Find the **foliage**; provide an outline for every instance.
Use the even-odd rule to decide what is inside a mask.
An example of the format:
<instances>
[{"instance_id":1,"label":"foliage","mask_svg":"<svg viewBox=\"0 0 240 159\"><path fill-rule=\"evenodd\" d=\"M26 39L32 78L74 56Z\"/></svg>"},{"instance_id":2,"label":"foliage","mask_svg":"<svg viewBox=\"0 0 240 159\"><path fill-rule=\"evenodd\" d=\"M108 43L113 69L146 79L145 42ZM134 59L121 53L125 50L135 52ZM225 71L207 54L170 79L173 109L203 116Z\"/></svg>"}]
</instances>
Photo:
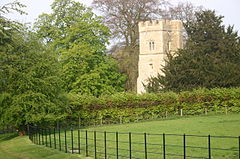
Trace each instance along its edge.
<instances>
[{"instance_id":1,"label":"foliage","mask_svg":"<svg viewBox=\"0 0 240 159\"><path fill-rule=\"evenodd\" d=\"M189 22L186 26L186 30L189 38L185 48L179 51L174 55L169 54L168 57L167 63L163 70L165 75L159 75L156 77L149 79L149 85L146 87L149 92L154 92L162 90L168 90L177 91L190 90L198 88L233 87L240 87L240 71L239 66L240 62L240 38L231 26L226 28L222 23L222 16L217 16L214 11L209 10L196 13L196 21Z\"/></svg>"},{"instance_id":2,"label":"foliage","mask_svg":"<svg viewBox=\"0 0 240 159\"><path fill-rule=\"evenodd\" d=\"M81 118L81 123L84 125L92 124L123 123L133 122L141 120L160 118L165 118L171 116L181 115L181 109L184 115L196 115L212 113L221 113L240 112L240 88L215 88L213 89L199 89L192 91L185 91L178 93L171 92L159 93L152 94L150 93L141 95L129 93L120 93L113 95L109 96L103 96L99 98L87 96L83 96L79 95L78 96L72 95L67 98L71 101L70 103L73 114L68 115L73 119Z\"/></svg>"},{"instance_id":3,"label":"foliage","mask_svg":"<svg viewBox=\"0 0 240 159\"><path fill-rule=\"evenodd\" d=\"M106 45L108 42L109 32L108 28L104 25L102 23L101 17L96 16L91 10L91 9L84 6L78 2L66 0L55 0L52 5L53 14L42 14L39 18L35 26L39 35L43 38L46 43L53 48L58 56L63 69L62 78L64 81L64 87L67 92L69 92L99 96L103 94L111 94L116 92L123 91L123 85L126 78L117 72L117 66L111 57L104 53L106 50Z\"/></svg>"},{"instance_id":4,"label":"foliage","mask_svg":"<svg viewBox=\"0 0 240 159\"><path fill-rule=\"evenodd\" d=\"M59 68L57 58L47 52L44 46L38 39L35 34L30 31L22 24L9 20L2 16L0 19L1 23L0 33L4 35L1 36L0 55L0 110L1 114L0 119L0 125L10 125L15 126L23 134L27 124L41 124L44 122L53 122L60 119L64 116L65 109L63 108L64 98L60 97L62 92L61 87L61 81L59 78Z\"/></svg>"},{"instance_id":5,"label":"foliage","mask_svg":"<svg viewBox=\"0 0 240 159\"><path fill-rule=\"evenodd\" d=\"M119 71L127 75L127 80L125 86L126 90L132 92L136 92L137 90L138 65L139 57L139 35L138 24L140 21L144 21L163 18L169 19L189 21L195 18L193 13L197 10L200 10L200 7L196 7L190 3L180 3L176 6L165 0L102 0L93 0L93 7L97 10L103 15L104 19L104 24L110 28L111 32L111 37L114 43L109 51L118 62L119 66Z\"/></svg>"}]
</instances>

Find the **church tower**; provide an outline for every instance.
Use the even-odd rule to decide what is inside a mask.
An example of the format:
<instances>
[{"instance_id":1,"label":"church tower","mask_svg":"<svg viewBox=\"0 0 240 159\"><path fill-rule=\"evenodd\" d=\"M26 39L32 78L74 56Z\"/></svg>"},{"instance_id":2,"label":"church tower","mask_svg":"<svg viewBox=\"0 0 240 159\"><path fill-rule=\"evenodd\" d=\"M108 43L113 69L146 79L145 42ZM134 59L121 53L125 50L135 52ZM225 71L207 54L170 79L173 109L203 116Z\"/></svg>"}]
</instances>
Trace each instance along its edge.
<instances>
[{"instance_id":1,"label":"church tower","mask_svg":"<svg viewBox=\"0 0 240 159\"><path fill-rule=\"evenodd\" d=\"M156 77L158 73L162 74L161 70L165 64L166 52L174 52L178 49L183 47L183 43L182 36L183 25L181 21L177 20L168 20L162 19L160 20L155 20L151 21L139 22L139 37L140 49L138 67L137 91L137 93L141 94L146 92L144 88L144 84L148 84L147 83L148 78L152 77Z\"/></svg>"}]
</instances>

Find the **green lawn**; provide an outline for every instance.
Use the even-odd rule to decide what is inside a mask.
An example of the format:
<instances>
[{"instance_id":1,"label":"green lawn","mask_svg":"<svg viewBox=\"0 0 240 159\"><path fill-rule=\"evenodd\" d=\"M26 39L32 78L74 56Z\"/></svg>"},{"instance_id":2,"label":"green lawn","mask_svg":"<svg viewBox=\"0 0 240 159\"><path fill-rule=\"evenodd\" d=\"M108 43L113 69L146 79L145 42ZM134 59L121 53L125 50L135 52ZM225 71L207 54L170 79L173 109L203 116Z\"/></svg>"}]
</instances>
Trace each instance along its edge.
<instances>
[{"instance_id":1,"label":"green lawn","mask_svg":"<svg viewBox=\"0 0 240 159\"><path fill-rule=\"evenodd\" d=\"M81 156L74 154L75 155L70 154L66 154L53 149L46 148L46 147L33 144L28 138L27 136L22 136L22 137L11 134L12 135L7 134L9 135L0 135L0 159L79 159L82 157ZM86 158L84 157L83 157L81 158Z\"/></svg>"},{"instance_id":2,"label":"green lawn","mask_svg":"<svg viewBox=\"0 0 240 159\"><path fill-rule=\"evenodd\" d=\"M125 132L125 134L119 134L119 140L123 142L119 144L119 147L126 149L130 148L128 143L129 139L129 135L128 132L132 132L131 137L132 142L131 149L140 152L132 152L132 156L144 158L144 137L143 132L150 133L150 134L146 136L148 145L146 150L149 152L158 153L160 154L148 154L148 158L162 158L163 148L162 144L163 142L163 135L154 135L163 133L170 134L180 134L180 136L170 135L166 135L165 139L166 143L166 153L169 154L183 155L183 138L182 134L191 135L197 135L226 136L240 136L240 114L233 114L229 115L205 116L199 116L184 118L175 119L169 120L163 120L144 122L127 124L119 125L113 125L97 127L87 128L88 131L97 131L97 134L99 141L96 143L103 147L104 147L103 139L105 134L101 131L116 132ZM211 151L212 158L225 159L238 159L240 154L239 149L239 138L221 138L211 137L211 148L213 148ZM185 140L187 145L186 152L187 156L208 157L208 138L206 137L186 136ZM116 154L114 140L115 142L116 136L114 133L107 133L107 139L110 142L107 142L107 147L113 147L109 149L109 153ZM125 156L129 156L129 152L126 150L122 150L118 152ZM167 155L168 158L183 158L178 156L173 156ZM88 138L93 139L93 133L89 132ZM216 148L226 149L237 150L235 151L224 150L214 149ZM103 151L103 148L99 148L98 151ZM202 148L195 148L197 147L204 147ZM91 139L92 144L94 144Z\"/></svg>"},{"instance_id":3,"label":"green lawn","mask_svg":"<svg viewBox=\"0 0 240 159\"><path fill-rule=\"evenodd\" d=\"M87 153L94 158L95 152L94 145L96 144L97 158L104 158L105 152L105 143L106 145L107 158L114 158L117 153L116 148L116 132L118 132L118 154L128 159L131 154L133 158L144 158L145 152L146 150L148 153L148 159L163 159L163 133L165 133L165 142L166 146L165 148L168 159L177 159L182 158L183 152L183 134L186 134L185 139L186 147L185 151L187 156L192 156L202 158L208 158L209 154L208 143L208 135L210 134L211 157L217 159L239 159L239 153L240 131L240 114L230 114L228 115L202 116L183 117L176 119L164 119L156 121L149 121L118 125L113 125L90 127L86 129L76 130L73 131L73 139L70 131L66 131L66 144L65 141L65 135L64 131L60 131L61 142L59 142L59 135L58 130L55 136L55 141L53 134L45 136L38 134L34 137L37 143L40 137L40 143L50 147L50 139L51 141L51 147L54 147L56 143L56 148L59 149L59 143L61 143L61 150L71 152L73 146L73 149L77 154L79 146L78 141L78 132L80 132L80 144L81 154L84 155ZM129 141L129 132L131 132L131 145L132 153L128 153L130 148ZM148 133L146 135L147 148L144 144L145 140L144 133ZM106 144L104 141L104 131L106 131ZM94 133L96 130L96 142L94 142ZM225 136L220 138L215 136ZM86 138L86 130L87 132L87 141ZM191 135L199 135L197 136L189 136ZM234 136L229 138L227 136ZM85 151L87 147L88 151ZM72 144L72 138L73 140L73 145Z\"/></svg>"}]
</instances>

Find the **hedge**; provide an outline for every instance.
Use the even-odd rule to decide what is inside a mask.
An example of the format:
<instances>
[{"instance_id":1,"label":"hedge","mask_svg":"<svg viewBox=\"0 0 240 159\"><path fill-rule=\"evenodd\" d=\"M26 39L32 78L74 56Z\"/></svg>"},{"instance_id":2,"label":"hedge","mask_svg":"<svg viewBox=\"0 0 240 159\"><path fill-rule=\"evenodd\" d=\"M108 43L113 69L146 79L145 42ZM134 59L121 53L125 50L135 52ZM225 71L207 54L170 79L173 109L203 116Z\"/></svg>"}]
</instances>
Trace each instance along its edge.
<instances>
[{"instance_id":1,"label":"hedge","mask_svg":"<svg viewBox=\"0 0 240 159\"><path fill-rule=\"evenodd\" d=\"M79 119L81 120L81 125L99 124L122 123L135 122L141 120L153 119L158 118L165 118L170 116L183 115L196 115L212 113L231 113L229 112L240 113L240 88L215 88L213 89L199 89L192 91L186 91L178 93L170 92L165 92L153 94L142 94L142 95L131 93L120 93L109 96L104 96L97 98L96 97L73 94L69 94L68 98L70 101L71 115L70 113L68 117L76 121Z\"/></svg>"}]
</instances>

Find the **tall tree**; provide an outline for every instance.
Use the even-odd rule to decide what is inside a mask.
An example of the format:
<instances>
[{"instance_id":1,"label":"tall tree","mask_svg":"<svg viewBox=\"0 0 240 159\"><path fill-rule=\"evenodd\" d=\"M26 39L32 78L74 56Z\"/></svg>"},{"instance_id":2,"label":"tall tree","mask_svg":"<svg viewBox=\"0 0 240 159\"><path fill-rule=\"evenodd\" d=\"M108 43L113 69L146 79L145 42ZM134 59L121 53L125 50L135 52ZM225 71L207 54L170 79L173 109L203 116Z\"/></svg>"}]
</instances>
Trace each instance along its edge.
<instances>
[{"instance_id":1,"label":"tall tree","mask_svg":"<svg viewBox=\"0 0 240 159\"><path fill-rule=\"evenodd\" d=\"M128 0L130 1L122 0L93 0L93 7L100 11L103 15L105 24L110 28L113 40L121 41L113 47L111 51L114 57L118 62L120 66L120 71L126 74L128 77L125 87L128 91L132 91L136 92L136 86L138 74L138 63L139 47L138 40L139 42L138 21L144 21L159 18L163 13L164 8L168 5L167 1L163 0Z\"/></svg>"},{"instance_id":2,"label":"tall tree","mask_svg":"<svg viewBox=\"0 0 240 159\"><path fill-rule=\"evenodd\" d=\"M234 30L232 26L225 27L222 23L223 16L217 16L214 11L206 10L208 11L204 11L196 13L196 21L190 22L186 28L189 38L185 48L177 52L178 53L174 57L170 55L166 66L163 71L166 75L160 75L156 78L151 78L148 86L147 87L148 91L171 90L175 91L190 90L201 87L209 88L220 87L236 87L240 86L240 71L239 67L240 61L240 38Z\"/></svg>"},{"instance_id":3,"label":"tall tree","mask_svg":"<svg viewBox=\"0 0 240 159\"><path fill-rule=\"evenodd\" d=\"M115 42L118 40L117 44L113 45L112 49L110 51L117 60L120 65L120 71L128 75L128 79L126 85L126 89L130 91L136 91L138 72L139 41L138 22L141 21L145 21L155 19L164 18L182 20L188 20L194 18L193 12L199 8L194 6L190 3L180 3L176 6L172 5L166 0L109 0L93 0L93 7L103 14L105 24L111 29L112 38Z\"/></svg>"},{"instance_id":4,"label":"tall tree","mask_svg":"<svg viewBox=\"0 0 240 159\"><path fill-rule=\"evenodd\" d=\"M19 23L7 19L2 15L0 18L0 33L4 35L1 36L0 47L0 114L1 112L0 121L0 125L8 125L15 126L21 134L25 134L26 124L41 124L45 122L51 123L64 117L65 108L61 96L62 91L61 86L61 81L58 76L59 76L57 59L52 55L47 53L43 44L38 39L35 34L27 30L25 26Z\"/></svg>"},{"instance_id":5,"label":"tall tree","mask_svg":"<svg viewBox=\"0 0 240 159\"><path fill-rule=\"evenodd\" d=\"M64 86L66 91L69 92L99 96L106 93L106 94L123 91L124 76L117 72L117 64L105 53L106 49L106 45L108 42L109 34L109 30L102 22L101 17L96 16L91 9L86 7L81 3L70 0L55 0L51 6L52 6L53 13L49 14L42 14L39 18L35 26L37 31L48 45L52 47L59 56L59 60L62 65L63 69L62 77L65 82Z\"/></svg>"}]
</instances>

